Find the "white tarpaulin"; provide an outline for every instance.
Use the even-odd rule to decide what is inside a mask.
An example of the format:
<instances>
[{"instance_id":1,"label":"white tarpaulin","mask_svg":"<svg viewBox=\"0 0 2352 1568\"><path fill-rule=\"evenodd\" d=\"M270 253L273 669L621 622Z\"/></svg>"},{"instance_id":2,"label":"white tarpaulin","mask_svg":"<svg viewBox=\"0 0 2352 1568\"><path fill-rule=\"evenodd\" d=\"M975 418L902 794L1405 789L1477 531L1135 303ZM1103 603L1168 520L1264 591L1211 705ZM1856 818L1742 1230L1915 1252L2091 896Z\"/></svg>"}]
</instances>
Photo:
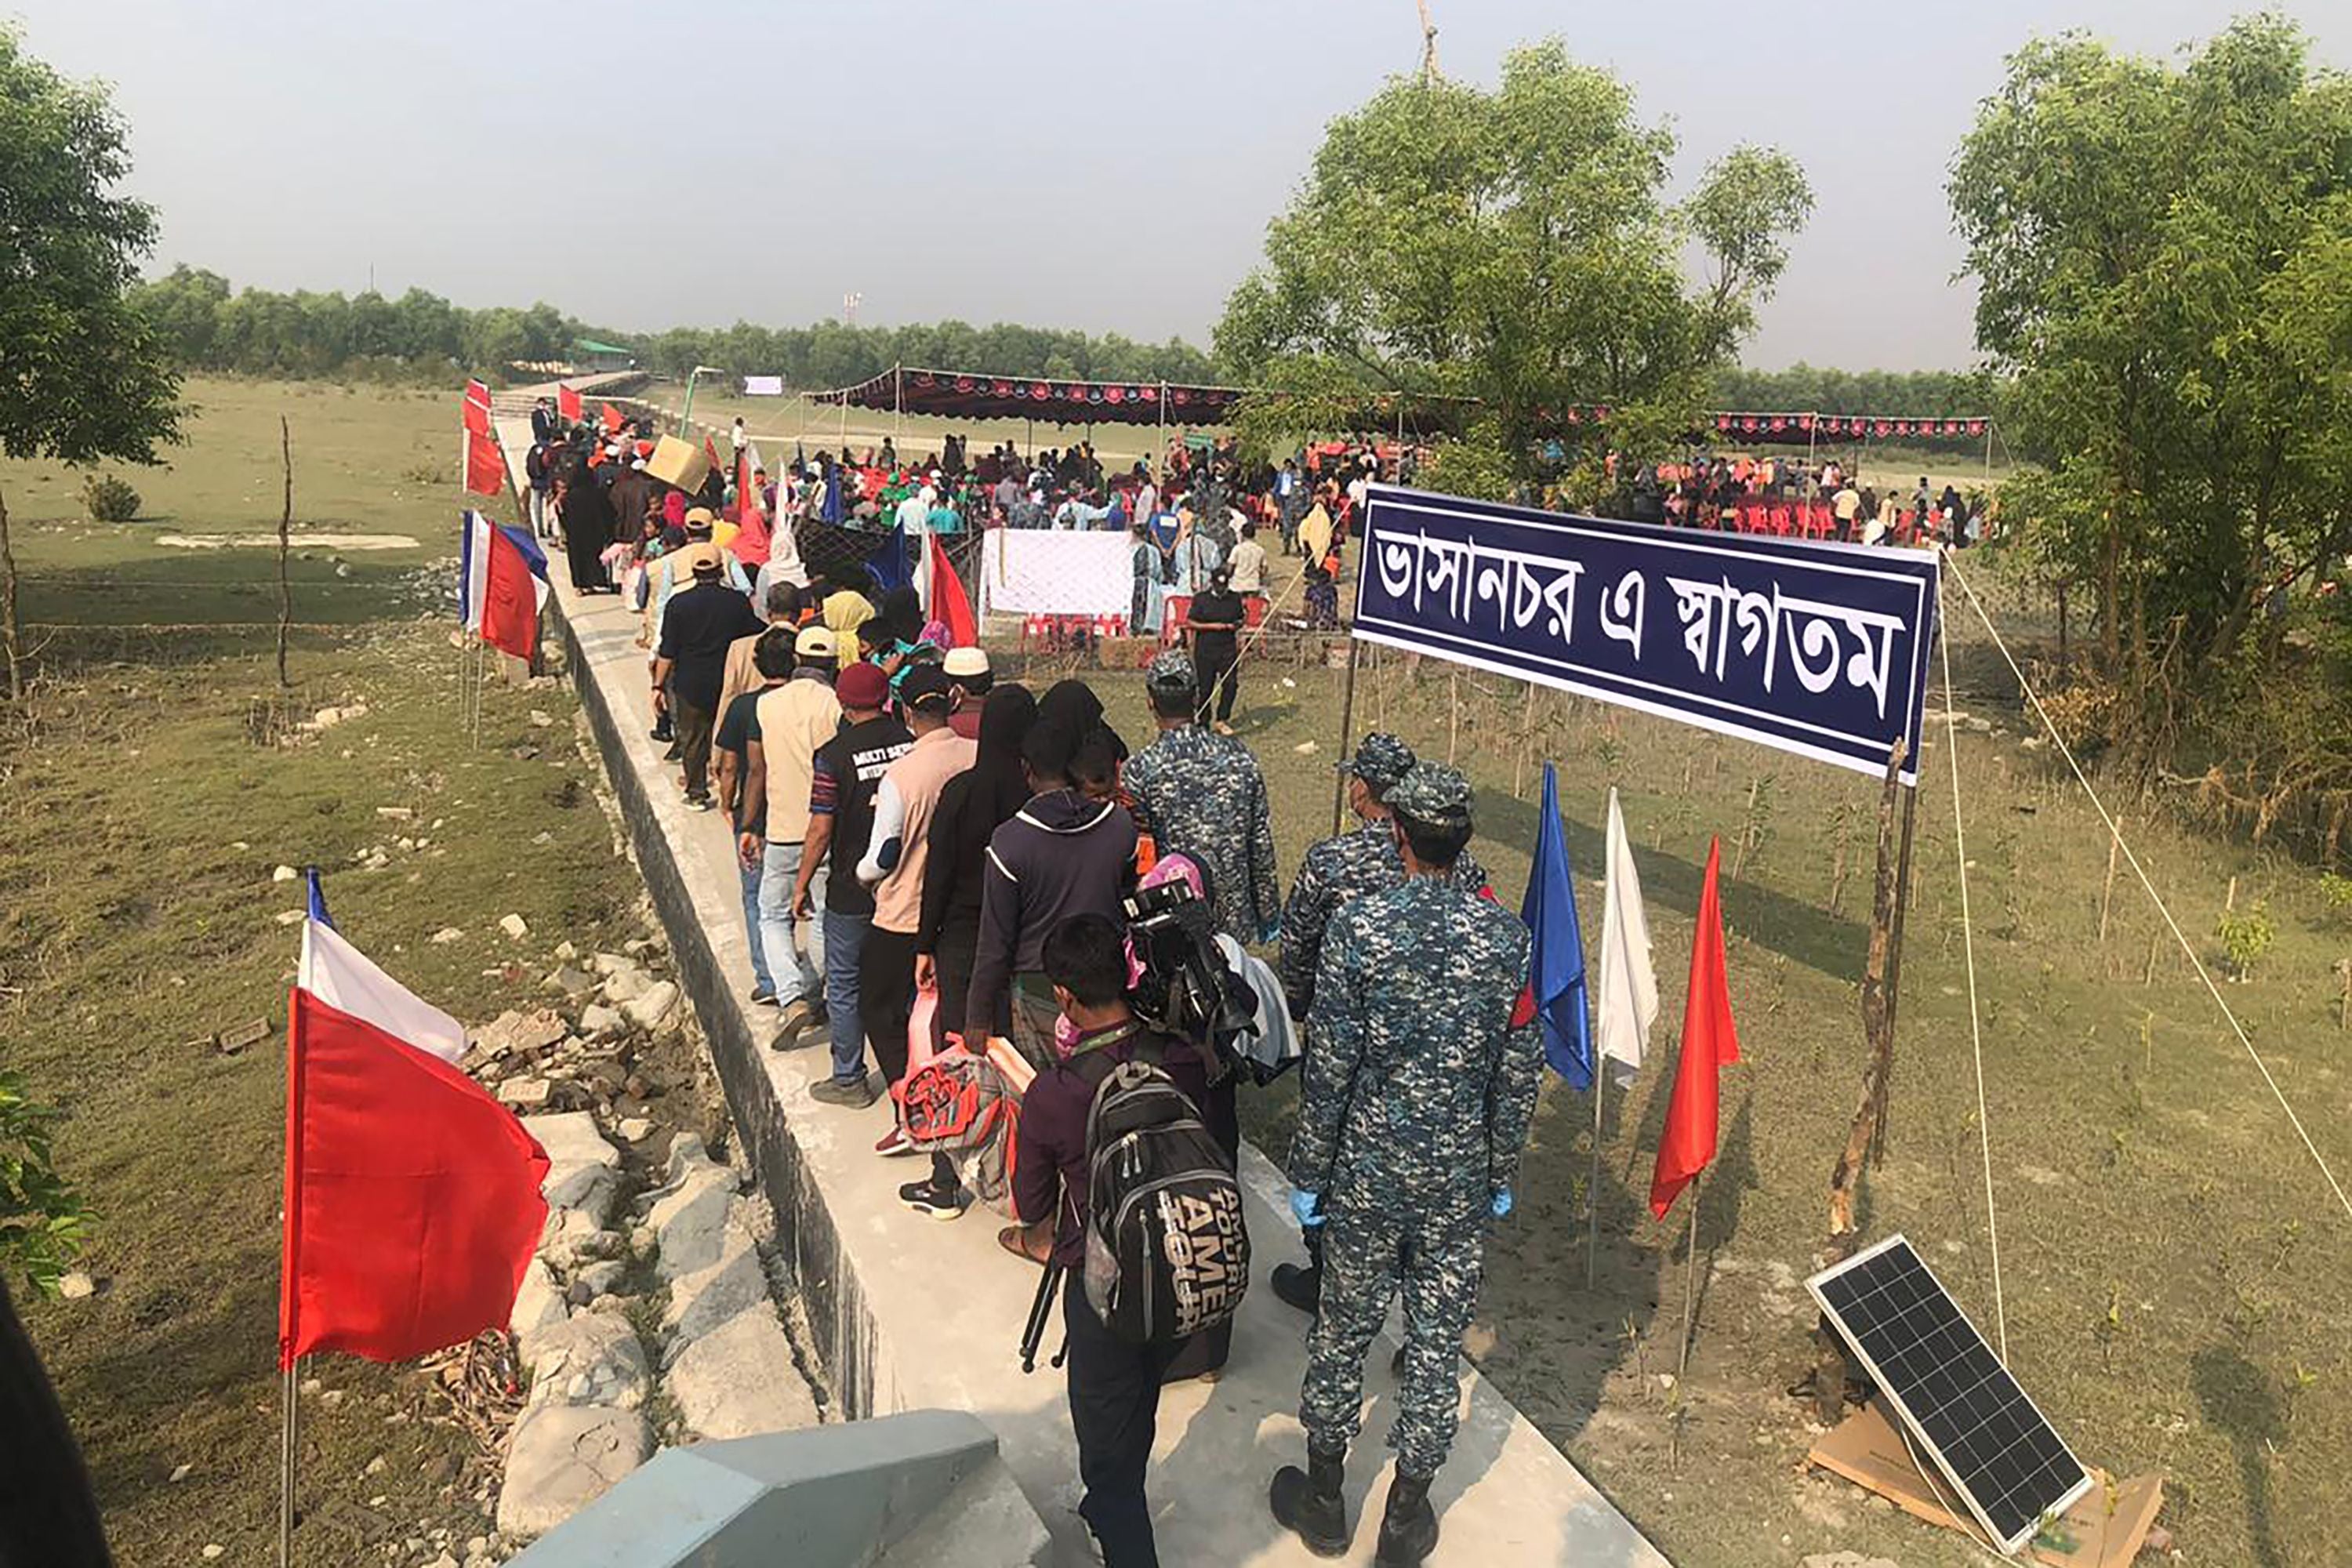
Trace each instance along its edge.
<instances>
[{"instance_id":1,"label":"white tarpaulin","mask_svg":"<svg viewBox=\"0 0 2352 1568\"><path fill-rule=\"evenodd\" d=\"M992 529L982 545L982 612L1123 616L1130 612L1133 584L1133 542L1125 533Z\"/></svg>"},{"instance_id":2,"label":"white tarpaulin","mask_svg":"<svg viewBox=\"0 0 2352 1568\"><path fill-rule=\"evenodd\" d=\"M742 378L743 395L752 396L782 396L784 393L784 378L780 375L747 375Z\"/></svg>"}]
</instances>

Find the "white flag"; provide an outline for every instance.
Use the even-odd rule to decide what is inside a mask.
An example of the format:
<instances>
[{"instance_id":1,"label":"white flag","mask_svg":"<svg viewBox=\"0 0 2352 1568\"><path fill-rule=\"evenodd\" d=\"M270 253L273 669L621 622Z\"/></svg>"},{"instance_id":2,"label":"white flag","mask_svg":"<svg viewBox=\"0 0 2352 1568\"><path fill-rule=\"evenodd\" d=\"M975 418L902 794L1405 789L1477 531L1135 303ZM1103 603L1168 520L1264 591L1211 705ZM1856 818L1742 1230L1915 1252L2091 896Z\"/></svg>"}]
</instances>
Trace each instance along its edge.
<instances>
[{"instance_id":1,"label":"white flag","mask_svg":"<svg viewBox=\"0 0 2352 1568\"><path fill-rule=\"evenodd\" d=\"M1597 1055L1622 1079L1639 1069L1651 1029L1660 1009L1651 955L1651 944L1636 867L1628 843L1617 792L1612 786L1609 795L1605 849L1607 866L1602 925L1597 969Z\"/></svg>"}]
</instances>

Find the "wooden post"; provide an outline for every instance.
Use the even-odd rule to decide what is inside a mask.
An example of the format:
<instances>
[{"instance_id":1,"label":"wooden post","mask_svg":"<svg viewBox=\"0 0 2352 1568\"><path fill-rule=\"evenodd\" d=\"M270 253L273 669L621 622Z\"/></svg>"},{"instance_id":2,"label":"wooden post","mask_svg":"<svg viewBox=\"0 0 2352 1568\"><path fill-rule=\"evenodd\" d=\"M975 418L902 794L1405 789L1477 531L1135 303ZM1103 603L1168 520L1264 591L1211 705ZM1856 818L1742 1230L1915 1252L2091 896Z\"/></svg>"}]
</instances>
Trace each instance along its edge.
<instances>
[{"instance_id":1,"label":"wooden post","mask_svg":"<svg viewBox=\"0 0 2352 1568\"><path fill-rule=\"evenodd\" d=\"M1872 927L1862 989L1862 1015L1867 1050L1862 1097L1850 1126L1849 1138L1834 1166L1830 1190L1829 1227L1832 1252L1845 1247L1855 1227L1855 1194L1866 1158L1880 1144L1879 1129L1892 1068L1901 866L1897 845L1897 796L1904 792L1900 773L1909 747L1900 739L1892 748L1878 813L1877 856ZM1904 813L1906 830L1910 813Z\"/></svg>"},{"instance_id":2,"label":"wooden post","mask_svg":"<svg viewBox=\"0 0 2352 1568\"><path fill-rule=\"evenodd\" d=\"M21 637L17 597L17 574L11 541L8 516L4 495L0 495L0 644L5 646L10 701L20 701L24 693Z\"/></svg>"},{"instance_id":3,"label":"wooden post","mask_svg":"<svg viewBox=\"0 0 2352 1568\"><path fill-rule=\"evenodd\" d=\"M1458 745L1459 696L1458 690L1459 679L1458 669L1449 671L1449 740L1447 760L1449 765L1455 763Z\"/></svg>"},{"instance_id":4,"label":"wooden post","mask_svg":"<svg viewBox=\"0 0 2352 1568\"><path fill-rule=\"evenodd\" d=\"M2098 938L2103 952L2108 937L2112 896L2118 868L2120 839L2111 835L2110 855L2100 910Z\"/></svg>"},{"instance_id":5,"label":"wooden post","mask_svg":"<svg viewBox=\"0 0 2352 1568\"><path fill-rule=\"evenodd\" d=\"M292 616L292 605L289 557L289 553L293 479L290 458L290 426L286 416L281 414L281 452L284 478L283 501L278 542L278 585L280 592L280 613L276 648L278 679L281 688L291 686L288 668L289 643Z\"/></svg>"},{"instance_id":6,"label":"wooden post","mask_svg":"<svg viewBox=\"0 0 2352 1568\"><path fill-rule=\"evenodd\" d=\"M1349 641L1349 655L1342 701L1342 724L1337 762L1346 760L1353 742L1352 718L1360 654L1361 642L1350 635ZM1345 811L1347 775L1335 770L1335 791L1331 827L1332 835L1339 833Z\"/></svg>"}]
</instances>

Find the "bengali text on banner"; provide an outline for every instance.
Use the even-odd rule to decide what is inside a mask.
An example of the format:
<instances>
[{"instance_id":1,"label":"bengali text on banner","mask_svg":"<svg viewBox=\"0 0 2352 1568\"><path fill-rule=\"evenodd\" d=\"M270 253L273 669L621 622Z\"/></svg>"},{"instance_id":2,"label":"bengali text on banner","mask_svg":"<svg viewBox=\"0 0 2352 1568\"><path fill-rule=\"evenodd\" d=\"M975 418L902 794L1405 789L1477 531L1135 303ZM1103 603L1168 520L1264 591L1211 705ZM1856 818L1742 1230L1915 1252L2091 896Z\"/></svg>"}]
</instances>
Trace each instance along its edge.
<instances>
[{"instance_id":1,"label":"bengali text on banner","mask_svg":"<svg viewBox=\"0 0 2352 1568\"><path fill-rule=\"evenodd\" d=\"M1749 739L1865 773L1883 774L1895 740L1917 736L1933 644L1938 561L1932 552L1664 528L1574 516L1376 486L1367 505L1354 634L1369 641L1441 657ZM1916 740L1903 773L1916 783Z\"/></svg>"}]
</instances>

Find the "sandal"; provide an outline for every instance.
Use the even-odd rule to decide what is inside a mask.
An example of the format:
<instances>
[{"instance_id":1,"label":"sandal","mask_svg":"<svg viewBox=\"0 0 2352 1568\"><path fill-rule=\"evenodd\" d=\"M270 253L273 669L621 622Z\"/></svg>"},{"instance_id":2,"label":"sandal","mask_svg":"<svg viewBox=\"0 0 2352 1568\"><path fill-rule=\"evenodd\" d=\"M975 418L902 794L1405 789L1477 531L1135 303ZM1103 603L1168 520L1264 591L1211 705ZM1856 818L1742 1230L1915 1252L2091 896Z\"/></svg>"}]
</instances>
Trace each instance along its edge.
<instances>
[{"instance_id":1,"label":"sandal","mask_svg":"<svg viewBox=\"0 0 2352 1568\"><path fill-rule=\"evenodd\" d=\"M1042 1221L1033 1226L1012 1226L1001 1228L997 1235L998 1245L1005 1250L1040 1267L1045 1266L1051 1259L1053 1242L1049 1221Z\"/></svg>"}]
</instances>

